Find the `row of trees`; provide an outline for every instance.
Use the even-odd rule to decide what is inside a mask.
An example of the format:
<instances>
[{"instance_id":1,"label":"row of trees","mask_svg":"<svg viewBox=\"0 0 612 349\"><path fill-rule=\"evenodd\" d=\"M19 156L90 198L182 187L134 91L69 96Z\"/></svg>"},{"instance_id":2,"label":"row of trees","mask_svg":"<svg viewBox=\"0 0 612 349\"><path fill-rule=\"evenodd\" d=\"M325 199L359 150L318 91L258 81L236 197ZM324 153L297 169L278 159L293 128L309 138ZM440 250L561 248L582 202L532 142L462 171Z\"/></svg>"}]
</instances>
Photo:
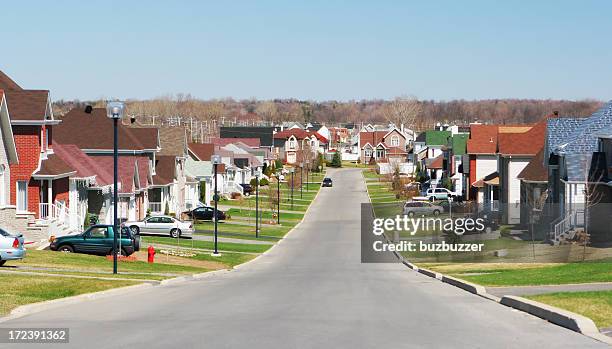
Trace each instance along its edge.
<instances>
[{"instance_id":1,"label":"row of trees","mask_svg":"<svg viewBox=\"0 0 612 349\"><path fill-rule=\"evenodd\" d=\"M571 101L565 100L505 99L478 100L470 101L462 100L444 101L422 100L408 96L398 97L391 100L333 101L308 101L293 99L281 99L261 101L253 99L245 100L224 99L206 100L197 99L188 94L177 94L146 100L127 100L128 112L133 115L180 116L192 116L202 120L263 120L276 122L288 120L306 122L316 121L332 123L361 122L379 122L392 121L396 123L408 119L404 124L428 127L437 122L454 122L465 123L475 121L516 123L533 122L554 111L559 111L562 115L583 116L589 115L601 106L602 102L594 100ZM61 116L74 107L81 108L86 105L105 106L104 100L92 101L58 101L54 102L54 114Z\"/></svg>"}]
</instances>

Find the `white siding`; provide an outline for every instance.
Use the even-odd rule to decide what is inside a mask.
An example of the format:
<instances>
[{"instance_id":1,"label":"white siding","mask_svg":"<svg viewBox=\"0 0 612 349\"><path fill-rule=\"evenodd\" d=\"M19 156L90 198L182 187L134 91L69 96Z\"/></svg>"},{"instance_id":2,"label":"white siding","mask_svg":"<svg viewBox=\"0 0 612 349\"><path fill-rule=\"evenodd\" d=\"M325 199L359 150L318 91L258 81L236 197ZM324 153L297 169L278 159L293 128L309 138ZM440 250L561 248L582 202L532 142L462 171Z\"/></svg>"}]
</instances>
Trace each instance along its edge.
<instances>
[{"instance_id":1,"label":"white siding","mask_svg":"<svg viewBox=\"0 0 612 349\"><path fill-rule=\"evenodd\" d=\"M526 167L530 160L522 159L509 159L508 164L508 172L507 185L508 191L508 224L516 224L520 223L520 180L516 178L522 170Z\"/></svg>"},{"instance_id":2,"label":"white siding","mask_svg":"<svg viewBox=\"0 0 612 349\"><path fill-rule=\"evenodd\" d=\"M476 180L479 180L488 175L498 170L497 155L477 155L476 160Z\"/></svg>"}]
</instances>

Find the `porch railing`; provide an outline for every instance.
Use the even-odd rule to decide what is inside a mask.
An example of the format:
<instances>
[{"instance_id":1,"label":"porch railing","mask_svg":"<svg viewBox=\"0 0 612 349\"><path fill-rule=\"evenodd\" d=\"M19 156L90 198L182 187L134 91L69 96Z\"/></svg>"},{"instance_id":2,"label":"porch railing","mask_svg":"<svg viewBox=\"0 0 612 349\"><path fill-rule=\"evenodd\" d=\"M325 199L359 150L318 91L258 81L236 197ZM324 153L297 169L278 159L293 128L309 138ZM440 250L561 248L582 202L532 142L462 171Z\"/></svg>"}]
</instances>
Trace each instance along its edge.
<instances>
[{"instance_id":1,"label":"porch railing","mask_svg":"<svg viewBox=\"0 0 612 349\"><path fill-rule=\"evenodd\" d=\"M67 222L69 217L68 216L68 211L65 205L59 202L54 203L39 203L39 218L43 220L49 220L53 219L57 220L61 222Z\"/></svg>"},{"instance_id":2,"label":"porch railing","mask_svg":"<svg viewBox=\"0 0 612 349\"><path fill-rule=\"evenodd\" d=\"M492 200L490 203L490 207L491 211L499 211L500 206L499 201L500 200Z\"/></svg>"},{"instance_id":3,"label":"porch railing","mask_svg":"<svg viewBox=\"0 0 612 349\"><path fill-rule=\"evenodd\" d=\"M570 212L567 216L557 223L555 224L553 233L554 233L553 239L558 240L562 234L564 234L575 228L579 225L579 221L580 215L584 214L584 210L577 210L573 212Z\"/></svg>"}]
</instances>

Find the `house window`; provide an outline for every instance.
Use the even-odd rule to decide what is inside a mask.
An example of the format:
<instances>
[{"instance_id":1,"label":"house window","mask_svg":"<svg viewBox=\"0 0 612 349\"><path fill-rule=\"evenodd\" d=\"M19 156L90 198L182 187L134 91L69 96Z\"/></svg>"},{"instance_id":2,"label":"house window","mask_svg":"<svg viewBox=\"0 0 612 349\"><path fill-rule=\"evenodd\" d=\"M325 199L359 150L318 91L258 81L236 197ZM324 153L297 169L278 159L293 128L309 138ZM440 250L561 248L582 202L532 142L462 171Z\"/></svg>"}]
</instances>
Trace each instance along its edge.
<instances>
[{"instance_id":1,"label":"house window","mask_svg":"<svg viewBox=\"0 0 612 349\"><path fill-rule=\"evenodd\" d=\"M289 145L289 149L295 149L296 147L296 143L294 139L291 139L288 141Z\"/></svg>"},{"instance_id":2,"label":"house window","mask_svg":"<svg viewBox=\"0 0 612 349\"><path fill-rule=\"evenodd\" d=\"M372 150L368 148L366 148L364 152L365 154L365 158L367 159L371 158L372 154Z\"/></svg>"},{"instance_id":3,"label":"house window","mask_svg":"<svg viewBox=\"0 0 612 349\"><path fill-rule=\"evenodd\" d=\"M382 148L378 148L376 154L376 158L384 158L385 156L385 150Z\"/></svg>"},{"instance_id":4,"label":"house window","mask_svg":"<svg viewBox=\"0 0 612 349\"><path fill-rule=\"evenodd\" d=\"M27 181L18 181L16 182L17 190L17 210L21 212L25 212L28 210L27 201L28 203L27 192Z\"/></svg>"},{"instance_id":5,"label":"house window","mask_svg":"<svg viewBox=\"0 0 612 349\"><path fill-rule=\"evenodd\" d=\"M395 135L394 134L391 138L391 146L396 147L398 147L400 144L399 136Z\"/></svg>"}]
</instances>

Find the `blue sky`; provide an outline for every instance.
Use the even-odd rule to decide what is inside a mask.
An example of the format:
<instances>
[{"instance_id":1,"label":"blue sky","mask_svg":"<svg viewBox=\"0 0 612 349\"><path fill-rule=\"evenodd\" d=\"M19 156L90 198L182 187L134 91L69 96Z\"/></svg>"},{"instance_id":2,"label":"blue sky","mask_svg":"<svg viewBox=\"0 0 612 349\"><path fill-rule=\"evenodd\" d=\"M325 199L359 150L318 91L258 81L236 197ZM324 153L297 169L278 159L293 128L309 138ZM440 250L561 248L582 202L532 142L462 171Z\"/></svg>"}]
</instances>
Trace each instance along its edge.
<instances>
[{"instance_id":1,"label":"blue sky","mask_svg":"<svg viewBox=\"0 0 612 349\"><path fill-rule=\"evenodd\" d=\"M522 98L612 99L612 19L612 1L603 1L323 1L42 1L21 1L4 2L2 9L0 68L25 87L50 89L54 99L147 98L174 93L189 93L200 98L291 98L325 100L384 98L408 94L423 99L447 100L451 99Z\"/></svg>"}]
</instances>

